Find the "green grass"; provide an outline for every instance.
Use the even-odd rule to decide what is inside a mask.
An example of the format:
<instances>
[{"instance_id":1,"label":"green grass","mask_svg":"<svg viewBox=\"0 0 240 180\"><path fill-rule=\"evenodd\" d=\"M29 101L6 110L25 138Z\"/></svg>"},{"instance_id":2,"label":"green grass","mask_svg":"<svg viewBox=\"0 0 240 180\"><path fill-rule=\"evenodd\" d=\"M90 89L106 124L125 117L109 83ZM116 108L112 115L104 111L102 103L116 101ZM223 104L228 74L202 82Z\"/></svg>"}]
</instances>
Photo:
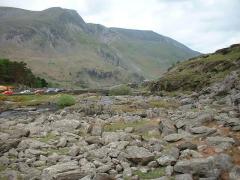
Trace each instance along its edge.
<instances>
[{"instance_id":1,"label":"green grass","mask_svg":"<svg viewBox=\"0 0 240 180\"><path fill-rule=\"evenodd\" d=\"M62 95L58 98L57 103L57 105L63 108L64 107L71 106L75 104L76 102L75 98L73 96L64 94L65 95Z\"/></svg>"},{"instance_id":2,"label":"green grass","mask_svg":"<svg viewBox=\"0 0 240 180\"><path fill-rule=\"evenodd\" d=\"M60 138L54 134L50 133L48 134L44 137L37 138L38 141L46 143L50 141L51 140L56 140Z\"/></svg>"},{"instance_id":3,"label":"green grass","mask_svg":"<svg viewBox=\"0 0 240 180\"><path fill-rule=\"evenodd\" d=\"M165 168L157 168L153 170L146 173L144 173L140 171L139 170L134 172L133 174L136 175L138 175L140 179L155 179L161 177L165 175Z\"/></svg>"},{"instance_id":4,"label":"green grass","mask_svg":"<svg viewBox=\"0 0 240 180\"><path fill-rule=\"evenodd\" d=\"M115 87L114 87L110 89L109 95L113 96L122 95L131 95L132 93L132 92L131 88L126 85L120 85Z\"/></svg>"},{"instance_id":5,"label":"green grass","mask_svg":"<svg viewBox=\"0 0 240 180\"><path fill-rule=\"evenodd\" d=\"M149 88L153 91L164 91L162 90L171 91L192 91L199 90L214 83L222 80L229 74L233 71L240 68L239 61L240 63L240 46L236 47L230 47L228 52L223 54L224 53L218 53L210 54L206 56L195 58L188 61L183 62L179 64L174 67L168 72L158 81L154 82Z\"/></svg>"},{"instance_id":6,"label":"green grass","mask_svg":"<svg viewBox=\"0 0 240 180\"><path fill-rule=\"evenodd\" d=\"M52 149L48 149L47 151L48 155L50 155L54 153L56 153L60 155L67 155L69 153L69 149L65 147L66 148Z\"/></svg>"},{"instance_id":7,"label":"green grass","mask_svg":"<svg viewBox=\"0 0 240 180\"><path fill-rule=\"evenodd\" d=\"M168 108L166 109L170 108L174 108L174 109L179 107L180 105L180 103L174 100L167 100L169 101L165 100L152 100L154 101L150 101L149 104L151 108Z\"/></svg>"},{"instance_id":8,"label":"green grass","mask_svg":"<svg viewBox=\"0 0 240 180\"><path fill-rule=\"evenodd\" d=\"M3 165L0 164L0 173L4 171L5 171L5 170L7 167Z\"/></svg>"},{"instance_id":9,"label":"green grass","mask_svg":"<svg viewBox=\"0 0 240 180\"><path fill-rule=\"evenodd\" d=\"M15 109L15 108L31 106L36 106L38 105L51 103L55 103L57 98L60 96L58 95L16 95L10 96L0 95L0 103L2 110ZM10 103L5 103L6 101Z\"/></svg>"}]
</instances>

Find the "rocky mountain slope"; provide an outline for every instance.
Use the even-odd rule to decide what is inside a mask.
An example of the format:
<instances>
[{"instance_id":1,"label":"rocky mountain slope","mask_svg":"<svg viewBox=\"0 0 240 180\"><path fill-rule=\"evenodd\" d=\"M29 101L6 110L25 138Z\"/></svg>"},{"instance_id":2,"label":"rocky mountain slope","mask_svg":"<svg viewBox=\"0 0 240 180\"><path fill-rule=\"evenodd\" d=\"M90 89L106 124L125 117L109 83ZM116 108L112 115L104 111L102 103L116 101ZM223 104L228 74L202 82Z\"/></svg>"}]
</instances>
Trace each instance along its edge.
<instances>
[{"instance_id":1,"label":"rocky mountain slope","mask_svg":"<svg viewBox=\"0 0 240 180\"><path fill-rule=\"evenodd\" d=\"M34 72L49 81L60 84L64 86L93 87L107 86L124 82L139 81L145 78L152 78L157 77L163 73L173 63L198 55L200 54L192 50L174 40L151 31L144 31L115 28L107 28L101 25L85 23L76 11L59 8L51 8L40 12L4 7L0 7L0 57L12 59L26 62Z\"/></svg>"},{"instance_id":2,"label":"rocky mountain slope","mask_svg":"<svg viewBox=\"0 0 240 180\"><path fill-rule=\"evenodd\" d=\"M13 179L74 180L120 180L131 179L136 180L153 179L166 180L170 179L183 180L203 179L234 180L240 179L240 121L239 117L240 109L240 85L235 76L231 76L217 85L224 87L231 87L225 89L225 94L215 93L215 88L209 88L208 92L194 93L187 95L180 94L176 97L145 96L100 96L96 94L84 94L76 97L77 101L75 105L53 113L36 112L32 111L25 115L10 115L0 118L0 179Z\"/></svg>"},{"instance_id":3,"label":"rocky mountain slope","mask_svg":"<svg viewBox=\"0 0 240 180\"><path fill-rule=\"evenodd\" d=\"M224 80L227 75L233 74L236 76L235 80L240 81L240 44L236 44L227 48L221 49L212 54L208 54L197 57L181 63L173 67L158 80L150 84L150 88L153 92L164 91L177 91L181 90L186 91L200 91L215 83L218 83ZM217 86L216 90L222 91ZM231 82L231 79L226 80ZM228 88L232 88L230 85Z\"/></svg>"}]
</instances>

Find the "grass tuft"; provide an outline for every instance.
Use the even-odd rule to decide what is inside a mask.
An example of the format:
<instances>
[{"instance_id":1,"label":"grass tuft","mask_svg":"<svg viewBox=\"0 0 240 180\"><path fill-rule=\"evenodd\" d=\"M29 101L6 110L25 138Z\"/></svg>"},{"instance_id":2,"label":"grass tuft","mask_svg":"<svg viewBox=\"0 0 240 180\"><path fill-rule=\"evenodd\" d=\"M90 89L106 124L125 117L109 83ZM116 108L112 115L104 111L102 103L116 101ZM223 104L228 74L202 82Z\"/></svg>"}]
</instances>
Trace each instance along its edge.
<instances>
[{"instance_id":1,"label":"grass tuft","mask_svg":"<svg viewBox=\"0 0 240 180\"><path fill-rule=\"evenodd\" d=\"M62 95L58 98L57 103L57 105L63 108L64 107L71 106L75 104L76 102L75 98L73 96L69 95Z\"/></svg>"},{"instance_id":2,"label":"grass tuft","mask_svg":"<svg viewBox=\"0 0 240 180\"><path fill-rule=\"evenodd\" d=\"M165 175L165 169L163 168L157 168L153 170L146 173L144 173L140 171L139 170L134 172L134 175L138 175L140 179L155 179L161 177Z\"/></svg>"},{"instance_id":3,"label":"grass tuft","mask_svg":"<svg viewBox=\"0 0 240 180\"><path fill-rule=\"evenodd\" d=\"M126 95L131 95L132 93L132 92L131 88L126 85L122 85L114 87L112 89L111 88L109 93L111 96Z\"/></svg>"}]
</instances>

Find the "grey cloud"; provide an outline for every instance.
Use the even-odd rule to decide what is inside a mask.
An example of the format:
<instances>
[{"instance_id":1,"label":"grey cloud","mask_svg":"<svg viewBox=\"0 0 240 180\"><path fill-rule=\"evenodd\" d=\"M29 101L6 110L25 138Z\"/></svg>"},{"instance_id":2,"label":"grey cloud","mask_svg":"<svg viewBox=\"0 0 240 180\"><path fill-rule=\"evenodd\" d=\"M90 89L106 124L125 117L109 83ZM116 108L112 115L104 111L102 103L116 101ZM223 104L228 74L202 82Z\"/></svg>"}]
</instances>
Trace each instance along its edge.
<instances>
[{"instance_id":1,"label":"grey cloud","mask_svg":"<svg viewBox=\"0 0 240 180\"><path fill-rule=\"evenodd\" d=\"M147 0L71 0L20 0L0 0L0 6L8 6L17 7L35 10L40 10L54 6L60 6L64 8L76 9L82 17L88 22L99 23L107 26L111 26L136 29L147 29L155 31L166 36L169 36L189 46L189 47L202 52L211 52L230 44L240 42L240 23L239 19L240 15L240 0Z\"/></svg>"}]
</instances>

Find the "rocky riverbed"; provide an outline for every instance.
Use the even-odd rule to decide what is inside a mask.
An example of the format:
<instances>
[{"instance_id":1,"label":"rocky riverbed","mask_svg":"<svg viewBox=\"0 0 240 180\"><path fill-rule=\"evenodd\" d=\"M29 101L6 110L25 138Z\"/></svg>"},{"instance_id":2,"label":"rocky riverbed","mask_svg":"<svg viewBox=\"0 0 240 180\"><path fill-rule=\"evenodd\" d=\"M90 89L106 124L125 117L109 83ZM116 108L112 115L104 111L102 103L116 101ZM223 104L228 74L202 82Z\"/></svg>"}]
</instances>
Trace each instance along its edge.
<instances>
[{"instance_id":1,"label":"rocky riverbed","mask_svg":"<svg viewBox=\"0 0 240 180\"><path fill-rule=\"evenodd\" d=\"M215 88L215 86L196 93L186 95L180 94L175 97L145 96L100 96L93 94L86 94L78 96L76 105L54 112L42 112L29 115L25 114L0 118L0 179L63 180L109 180L114 179L119 180L123 179L130 180L147 179L166 180L170 179L183 180L197 179L202 180L216 180L220 179L227 180L240 180L240 130L239 107L236 101L240 96L239 88ZM224 94L219 92L224 90Z\"/></svg>"}]
</instances>

